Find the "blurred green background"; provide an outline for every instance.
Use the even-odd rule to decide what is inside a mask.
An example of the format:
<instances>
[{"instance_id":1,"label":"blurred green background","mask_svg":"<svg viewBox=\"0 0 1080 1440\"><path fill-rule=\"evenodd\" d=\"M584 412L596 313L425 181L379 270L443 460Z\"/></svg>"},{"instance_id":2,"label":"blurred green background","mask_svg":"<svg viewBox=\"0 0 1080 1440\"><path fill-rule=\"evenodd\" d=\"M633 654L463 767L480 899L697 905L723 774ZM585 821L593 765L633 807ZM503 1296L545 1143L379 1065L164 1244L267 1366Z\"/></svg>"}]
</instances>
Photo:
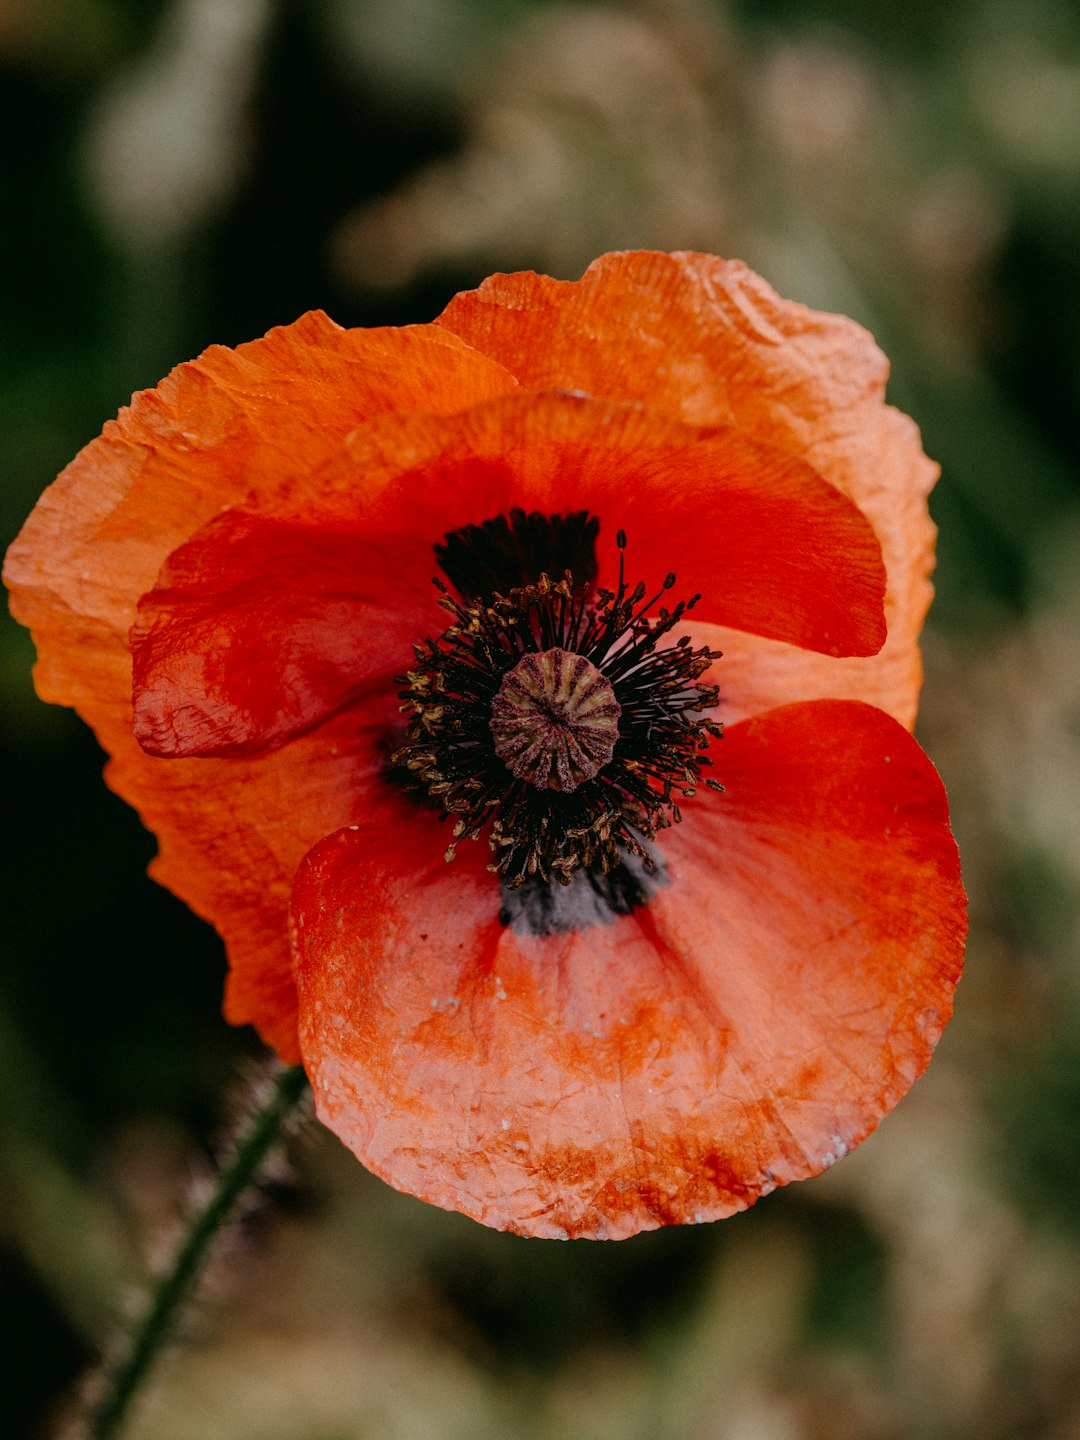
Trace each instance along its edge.
<instances>
[{"instance_id":1,"label":"blurred green background","mask_svg":"<svg viewBox=\"0 0 1080 1440\"><path fill-rule=\"evenodd\" d=\"M949 785L973 908L967 978L935 1064L880 1132L836 1169L725 1223L606 1245L516 1241L391 1192L312 1126L216 1265L183 1341L161 1367L131 1436L248 1440L541 1440L1075 1440L1080 1430L1080 497L1075 464L1080 395L1080 10L1063 0L671 0L569 5L513 0L0 0L0 539L7 543L50 478L128 397L213 340L235 345L318 305L346 325L423 321L491 270L530 267L573 278L604 249L693 247L745 258L783 293L868 324L895 362L890 398L916 416L944 473L932 507L942 531L920 735ZM80 722L33 697L29 638L7 621L0 656L5 845L0 1023L0 1434L33 1435L70 1414L79 1379L174 1233L180 1206L258 1043L219 1017L223 956L214 934L144 876L153 841L100 781L101 754Z\"/></svg>"}]
</instances>

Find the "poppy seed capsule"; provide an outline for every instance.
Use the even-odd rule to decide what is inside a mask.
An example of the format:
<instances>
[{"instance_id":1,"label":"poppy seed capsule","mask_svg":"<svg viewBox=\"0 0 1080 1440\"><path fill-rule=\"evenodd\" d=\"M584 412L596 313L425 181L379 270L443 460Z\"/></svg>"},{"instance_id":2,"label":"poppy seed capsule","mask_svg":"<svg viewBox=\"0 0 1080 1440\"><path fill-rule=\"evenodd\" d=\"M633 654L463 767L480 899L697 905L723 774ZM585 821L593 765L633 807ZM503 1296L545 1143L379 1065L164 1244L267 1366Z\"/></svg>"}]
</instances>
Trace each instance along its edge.
<instances>
[{"instance_id":1,"label":"poppy seed capsule","mask_svg":"<svg viewBox=\"0 0 1080 1440\"><path fill-rule=\"evenodd\" d=\"M491 706L491 729L496 753L515 777L540 787L568 793L597 774L611 759L619 735L618 722L622 711L611 685L599 669L583 656L556 647L539 653L527 653L505 676Z\"/></svg>"}]
</instances>

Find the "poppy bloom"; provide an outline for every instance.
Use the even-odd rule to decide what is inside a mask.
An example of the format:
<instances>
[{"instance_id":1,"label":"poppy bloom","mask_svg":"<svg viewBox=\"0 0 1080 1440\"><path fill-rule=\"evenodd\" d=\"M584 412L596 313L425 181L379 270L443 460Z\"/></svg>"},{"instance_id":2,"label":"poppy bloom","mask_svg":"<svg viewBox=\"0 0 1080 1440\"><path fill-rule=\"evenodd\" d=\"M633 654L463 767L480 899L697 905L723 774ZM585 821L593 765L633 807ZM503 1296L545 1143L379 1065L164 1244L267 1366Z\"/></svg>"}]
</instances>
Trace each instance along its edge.
<instances>
[{"instance_id":1,"label":"poppy bloom","mask_svg":"<svg viewBox=\"0 0 1080 1440\"><path fill-rule=\"evenodd\" d=\"M961 962L965 905L942 785L910 734L920 680L918 636L927 606L933 535L925 500L936 474L910 421L883 403L886 361L858 325L783 301L743 266L699 254L603 256L577 284L526 274L493 277L426 327L345 331L317 312L234 351L215 346L133 400L44 495L6 562L15 613L36 632L41 696L77 707L111 756L106 775L160 839L152 873L221 931L230 959L224 1011L309 1072L321 1117L370 1168L400 1188L523 1235L611 1237L735 1212L778 1185L820 1172L868 1134L923 1070L949 1013Z\"/></svg>"}]
</instances>

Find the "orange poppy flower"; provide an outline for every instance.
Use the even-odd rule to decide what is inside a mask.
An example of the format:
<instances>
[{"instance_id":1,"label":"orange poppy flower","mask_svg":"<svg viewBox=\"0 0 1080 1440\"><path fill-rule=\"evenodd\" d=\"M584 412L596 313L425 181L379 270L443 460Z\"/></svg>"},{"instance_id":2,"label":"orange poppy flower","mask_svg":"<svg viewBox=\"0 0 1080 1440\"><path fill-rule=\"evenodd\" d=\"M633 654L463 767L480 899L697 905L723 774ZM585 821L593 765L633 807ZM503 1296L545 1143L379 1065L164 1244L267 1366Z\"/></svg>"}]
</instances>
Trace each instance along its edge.
<instances>
[{"instance_id":1,"label":"orange poppy flower","mask_svg":"<svg viewBox=\"0 0 1080 1440\"><path fill-rule=\"evenodd\" d=\"M859 326L783 301L743 266L700 255L605 255L575 284L527 274L494 277L425 327L344 332L318 312L235 351L214 347L135 399L44 495L6 561L15 614L36 632L41 696L79 709L109 753L108 782L137 808L161 844L152 872L220 930L230 958L225 1010L310 1074L320 1115L370 1168L400 1188L524 1235L610 1237L732 1213L784 1182L816 1174L867 1135L920 1074L948 1017L963 950L964 898L941 783L907 730L914 718L933 539L925 498L936 476L911 422L883 403L886 361Z\"/></svg>"}]
</instances>

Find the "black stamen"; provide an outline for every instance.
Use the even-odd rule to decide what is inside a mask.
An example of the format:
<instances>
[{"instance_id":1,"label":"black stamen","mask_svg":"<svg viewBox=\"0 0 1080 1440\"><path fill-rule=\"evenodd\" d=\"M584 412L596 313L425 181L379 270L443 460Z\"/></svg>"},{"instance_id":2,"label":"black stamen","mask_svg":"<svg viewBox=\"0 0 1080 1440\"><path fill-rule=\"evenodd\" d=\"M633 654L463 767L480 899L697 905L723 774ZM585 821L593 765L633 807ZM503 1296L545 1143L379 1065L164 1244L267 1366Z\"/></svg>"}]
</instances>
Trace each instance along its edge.
<instances>
[{"instance_id":1,"label":"black stamen","mask_svg":"<svg viewBox=\"0 0 1080 1440\"><path fill-rule=\"evenodd\" d=\"M720 653L694 644L688 635L661 645L689 607L684 601L650 619L648 612L676 581L670 572L650 602L643 581L629 587L624 573L625 532L618 531L619 571L617 590L590 593L596 554L588 585L571 570L554 582L545 571L534 580L476 598L472 586L493 583L495 549L504 563L526 537L588 536L590 546L598 527L584 512L567 518L515 513L450 536L439 557L454 583L455 559L470 558L472 580L460 600L439 583L440 601L452 620L444 634L415 648L415 666L401 679L403 711L409 715L408 743L393 757L455 820L446 858L451 859L460 840L486 834L505 888L569 886L582 871L593 895L608 894L632 857L641 873L652 873L656 864L645 843L682 817L676 798L691 798L700 784L723 789L701 775L709 740L722 735L722 725L696 716L718 704L717 687L698 682Z\"/></svg>"}]
</instances>

